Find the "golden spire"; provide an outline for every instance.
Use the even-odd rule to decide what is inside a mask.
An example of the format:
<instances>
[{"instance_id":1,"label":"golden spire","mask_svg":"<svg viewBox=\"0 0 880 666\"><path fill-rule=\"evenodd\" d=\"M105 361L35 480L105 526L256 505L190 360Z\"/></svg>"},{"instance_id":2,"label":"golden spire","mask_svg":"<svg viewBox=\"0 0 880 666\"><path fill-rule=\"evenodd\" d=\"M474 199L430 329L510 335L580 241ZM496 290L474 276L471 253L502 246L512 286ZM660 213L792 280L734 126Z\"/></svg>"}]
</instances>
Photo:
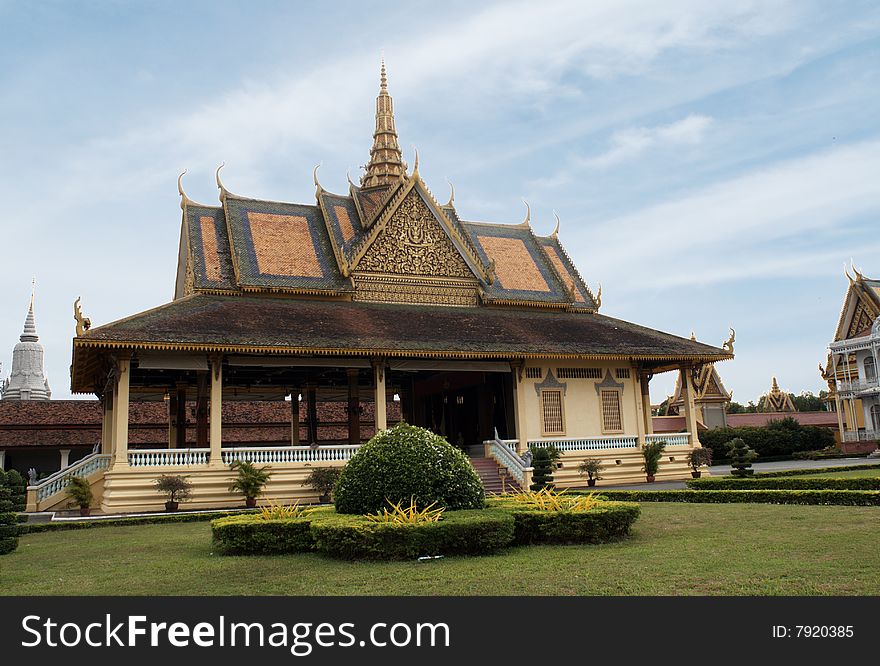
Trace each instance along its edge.
<instances>
[{"instance_id":1,"label":"golden spire","mask_svg":"<svg viewBox=\"0 0 880 666\"><path fill-rule=\"evenodd\" d=\"M370 162L365 166L366 171L361 178L361 187L371 187L395 184L405 175L405 169L395 127L392 97L388 94L385 64L383 58L381 63L380 88L376 103L376 124L373 145L370 152Z\"/></svg>"}]
</instances>

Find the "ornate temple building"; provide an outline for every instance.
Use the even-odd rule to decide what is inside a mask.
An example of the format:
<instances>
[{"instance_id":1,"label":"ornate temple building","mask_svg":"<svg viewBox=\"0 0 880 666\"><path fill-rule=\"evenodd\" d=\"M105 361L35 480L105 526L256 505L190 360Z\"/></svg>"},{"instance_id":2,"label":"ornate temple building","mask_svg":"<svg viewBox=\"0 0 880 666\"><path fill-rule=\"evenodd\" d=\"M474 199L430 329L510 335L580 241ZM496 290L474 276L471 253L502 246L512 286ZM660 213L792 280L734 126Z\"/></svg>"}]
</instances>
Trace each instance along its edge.
<instances>
[{"instance_id":1,"label":"ornate temple building","mask_svg":"<svg viewBox=\"0 0 880 666\"><path fill-rule=\"evenodd\" d=\"M220 205L197 204L186 195L179 179L182 223L175 296L172 302L102 326L92 326L78 310L71 373L72 391L101 398L102 432L100 451L69 470L92 480L104 512L158 509L163 504L153 485L159 474L185 473L195 485L191 508L239 505L242 498L229 494L230 462L246 459L273 468L265 496L283 501L316 499L317 493L302 482L314 466L344 465L363 440L362 415L371 412L376 430L389 427L389 402L398 403L402 420L434 430L489 464L513 485L529 484L528 448L556 445L565 454L555 478L559 486L583 485L576 464L588 455L604 459L606 482L643 481L641 447L653 438L648 382L657 372L679 372L686 432L661 437L668 442L658 477L687 478L686 452L698 445L694 385L708 364L733 357L732 345L724 349L601 315L601 297L589 288L560 241L559 223L549 236L535 234L528 211L522 223L505 224L468 221L451 196L440 204L420 176L418 153L410 170L402 158L383 64L369 161L357 185L350 181L347 193L332 193L322 188L315 169L315 202L291 203L255 199L230 193L217 173ZM237 401L282 401L301 394L308 416L322 403L339 403L347 417L347 435L340 441L301 440L300 410L291 409L291 442L281 446L243 446L225 436L222 412ZM129 437L131 403L168 401L170 418L165 446L141 446ZM62 500L49 479L29 490L30 510L50 509ZM190 443L175 426L175 415L189 409L196 415L195 441Z\"/></svg>"},{"instance_id":2,"label":"ornate temple building","mask_svg":"<svg viewBox=\"0 0 880 666\"><path fill-rule=\"evenodd\" d=\"M727 426L727 407L732 399L732 394L727 391L716 369L714 364L704 364L694 378L694 401L698 414L698 423L708 429ZM684 409L686 397L683 393L681 380L680 376L676 382L675 389L667 404L667 417L680 416ZM731 329L731 336L722 346L732 352L735 339L735 332ZM658 418L664 421L664 416ZM692 334L691 339L696 339Z\"/></svg>"},{"instance_id":3,"label":"ornate temple building","mask_svg":"<svg viewBox=\"0 0 880 666\"><path fill-rule=\"evenodd\" d=\"M27 401L45 401L50 399L51 393L48 382L44 372L44 350L36 330L34 311L34 299L32 295L20 341L13 349L11 374L0 386L0 399L4 400Z\"/></svg>"},{"instance_id":4,"label":"ornate temple building","mask_svg":"<svg viewBox=\"0 0 880 666\"><path fill-rule=\"evenodd\" d=\"M763 401L759 401L760 405L759 411L763 412L782 413L793 413L797 411L789 393L782 391L779 386L776 377L772 377L771 389L763 396Z\"/></svg>"},{"instance_id":5,"label":"ornate temple building","mask_svg":"<svg viewBox=\"0 0 880 666\"><path fill-rule=\"evenodd\" d=\"M819 366L820 375L828 383L829 397L837 414L842 447L847 452L874 451L880 438L880 383L877 376L880 342L880 281L867 278L853 266L851 275L846 272L849 283L825 364Z\"/></svg>"}]
</instances>

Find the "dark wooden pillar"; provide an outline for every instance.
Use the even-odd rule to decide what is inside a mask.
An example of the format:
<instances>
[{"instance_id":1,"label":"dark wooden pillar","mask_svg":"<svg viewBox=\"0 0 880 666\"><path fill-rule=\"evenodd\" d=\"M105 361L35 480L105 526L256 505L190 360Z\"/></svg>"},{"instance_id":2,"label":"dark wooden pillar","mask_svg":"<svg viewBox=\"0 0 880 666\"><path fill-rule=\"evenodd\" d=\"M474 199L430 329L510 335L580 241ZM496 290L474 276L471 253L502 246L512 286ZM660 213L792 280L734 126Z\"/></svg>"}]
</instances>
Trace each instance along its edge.
<instances>
[{"instance_id":1,"label":"dark wooden pillar","mask_svg":"<svg viewBox=\"0 0 880 666\"><path fill-rule=\"evenodd\" d=\"M360 411L359 388L359 370L354 368L347 369L348 381L348 434L349 444L356 445L360 444L361 437L360 432Z\"/></svg>"},{"instance_id":2,"label":"dark wooden pillar","mask_svg":"<svg viewBox=\"0 0 880 666\"><path fill-rule=\"evenodd\" d=\"M197 448L208 448L208 402L207 389L208 373L205 371L199 371L197 385L196 416L196 444Z\"/></svg>"},{"instance_id":3,"label":"dark wooden pillar","mask_svg":"<svg viewBox=\"0 0 880 666\"><path fill-rule=\"evenodd\" d=\"M310 386L306 388L307 404L308 437L310 445L315 445L318 441L317 406L316 393L316 386Z\"/></svg>"},{"instance_id":4,"label":"dark wooden pillar","mask_svg":"<svg viewBox=\"0 0 880 666\"><path fill-rule=\"evenodd\" d=\"M294 389L291 394L291 446L298 446L300 443L300 412L299 391L298 389Z\"/></svg>"},{"instance_id":5,"label":"dark wooden pillar","mask_svg":"<svg viewBox=\"0 0 880 666\"><path fill-rule=\"evenodd\" d=\"M175 448L186 448L186 423L187 419L186 404L186 385L178 385L176 389L176 396L172 398L175 404L174 410L175 428Z\"/></svg>"}]
</instances>

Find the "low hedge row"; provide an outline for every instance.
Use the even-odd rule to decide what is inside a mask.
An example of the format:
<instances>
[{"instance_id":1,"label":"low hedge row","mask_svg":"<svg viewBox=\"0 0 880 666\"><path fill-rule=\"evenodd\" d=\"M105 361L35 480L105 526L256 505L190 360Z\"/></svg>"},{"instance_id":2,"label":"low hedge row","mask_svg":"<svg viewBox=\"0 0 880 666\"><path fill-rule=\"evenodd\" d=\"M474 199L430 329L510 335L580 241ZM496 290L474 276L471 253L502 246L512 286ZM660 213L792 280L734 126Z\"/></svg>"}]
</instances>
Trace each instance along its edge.
<instances>
[{"instance_id":1,"label":"low hedge row","mask_svg":"<svg viewBox=\"0 0 880 666\"><path fill-rule=\"evenodd\" d=\"M608 490L601 493L605 497L611 500L634 502L680 502L703 503L755 503L820 505L880 506L880 491L866 490L677 490L655 491Z\"/></svg>"},{"instance_id":2,"label":"low hedge row","mask_svg":"<svg viewBox=\"0 0 880 666\"><path fill-rule=\"evenodd\" d=\"M6 554L15 550L18 545L18 539L19 529L17 519L17 514L13 512L14 503L12 499L12 493L10 489L4 486L0 486L0 555Z\"/></svg>"},{"instance_id":3,"label":"low hedge row","mask_svg":"<svg viewBox=\"0 0 880 666\"><path fill-rule=\"evenodd\" d=\"M864 465L854 465L805 469L799 469L763 472L755 472L751 478L765 478L778 477L803 476L857 470L876 469L880 469L880 464L866 464Z\"/></svg>"},{"instance_id":4,"label":"low hedge row","mask_svg":"<svg viewBox=\"0 0 880 666\"><path fill-rule=\"evenodd\" d=\"M101 527L114 527L147 524L195 522L209 521L224 517L255 514L258 510L244 510L235 512L227 511L201 512L188 512L161 514L124 518L77 520L40 523L29 523L20 525L21 534L28 534L64 530L86 529Z\"/></svg>"},{"instance_id":5,"label":"low hedge row","mask_svg":"<svg viewBox=\"0 0 880 666\"><path fill-rule=\"evenodd\" d=\"M311 531L317 551L335 557L346 559L411 559L421 556L450 555L476 555L489 554L512 544L514 537L514 516L505 511L489 509L448 511L440 521L409 525L393 525L381 523L372 523L361 517L351 517L346 520L316 521L311 524Z\"/></svg>"},{"instance_id":6,"label":"low hedge row","mask_svg":"<svg viewBox=\"0 0 880 666\"><path fill-rule=\"evenodd\" d=\"M880 476L873 478L810 478L788 477L752 478L741 478L713 477L687 480L686 484L689 489L698 490L763 490L767 489L788 490L880 490Z\"/></svg>"},{"instance_id":7,"label":"low hedge row","mask_svg":"<svg viewBox=\"0 0 880 666\"><path fill-rule=\"evenodd\" d=\"M215 546L223 554L270 554L302 552L312 550L341 559L411 559L422 556L445 555L484 555L514 545L573 543L601 543L619 539L627 535L640 512L639 505L609 502L586 513L548 512L524 510L490 500L490 507L480 510L447 511L441 521L411 525L395 525L371 522L362 516L337 514L331 509L321 509L301 519L268 521L252 516L235 516L212 521L212 535Z\"/></svg>"},{"instance_id":8,"label":"low hedge row","mask_svg":"<svg viewBox=\"0 0 880 666\"><path fill-rule=\"evenodd\" d=\"M584 513L533 511L512 510L515 523L515 535L514 542L519 545L581 543L603 543L620 539L628 535L632 525L640 514L639 504L618 502L606 502L600 507Z\"/></svg>"}]
</instances>

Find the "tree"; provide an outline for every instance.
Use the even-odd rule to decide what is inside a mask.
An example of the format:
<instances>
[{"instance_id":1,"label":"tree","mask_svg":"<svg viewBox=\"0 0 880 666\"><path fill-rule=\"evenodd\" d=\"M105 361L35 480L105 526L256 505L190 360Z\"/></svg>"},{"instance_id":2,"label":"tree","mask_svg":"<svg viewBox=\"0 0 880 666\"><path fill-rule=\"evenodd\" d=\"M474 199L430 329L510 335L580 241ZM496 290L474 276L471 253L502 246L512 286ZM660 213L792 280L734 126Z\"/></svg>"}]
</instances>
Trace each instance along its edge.
<instances>
[{"instance_id":1,"label":"tree","mask_svg":"<svg viewBox=\"0 0 880 666\"><path fill-rule=\"evenodd\" d=\"M753 460L758 456L754 450L747 446L744 440L740 438L735 438L729 442L729 456L731 460L732 476L739 477L751 476L755 471L751 469Z\"/></svg>"},{"instance_id":2,"label":"tree","mask_svg":"<svg viewBox=\"0 0 880 666\"><path fill-rule=\"evenodd\" d=\"M740 414L746 412L746 408L742 404L732 401L727 405L727 414Z\"/></svg>"},{"instance_id":3,"label":"tree","mask_svg":"<svg viewBox=\"0 0 880 666\"><path fill-rule=\"evenodd\" d=\"M550 451L546 448L542 447L537 447L532 450L533 455L532 462L533 469L531 491L537 491L547 487L553 487L553 477L554 465Z\"/></svg>"}]
</instances>

